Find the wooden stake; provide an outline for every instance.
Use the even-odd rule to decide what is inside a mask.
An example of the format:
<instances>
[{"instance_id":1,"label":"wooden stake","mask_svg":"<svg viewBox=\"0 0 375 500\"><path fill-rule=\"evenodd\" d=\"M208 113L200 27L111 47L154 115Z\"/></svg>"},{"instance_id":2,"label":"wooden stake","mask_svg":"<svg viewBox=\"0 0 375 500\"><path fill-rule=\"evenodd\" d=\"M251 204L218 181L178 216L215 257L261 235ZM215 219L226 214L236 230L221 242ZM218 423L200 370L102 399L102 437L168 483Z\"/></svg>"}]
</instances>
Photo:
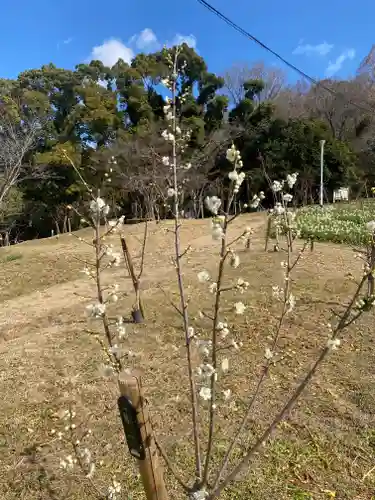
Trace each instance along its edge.
<instances>
[{"instance_id":1,"label":"wooden stake","mask_svg":"<svg viewBox=\"0 0 375 500\"><path fill-rule=\"evenodd\" d=\"M140 296L140 284L139 280L136 275L135 271L130 252L127 245L125 238L121 235L121 242L124 258L127 268L133 283L133 286L136 298L136 314L133 314L133 318L134 318L136 322L141 323L145 318L144 311L142 303ZM137 316L137 310L141 313L142 318L139 317L139 312Z\"/></svg>"},{"instance_id":2,"label":"wooden stake","mask_svg":"<svg viewBox=\"0 0 375 500\"><path fill-rule=\"evenodd\" d=\"M121 396L127 400L131 405L130 410L134 409L134 414L137 426L133 431L131 438L137 448L137 431L139 428L141 441L140 446L141 451L140 455L144 455L143 459L137 459L139 470L147 500L168 500L168 495L165 486L162 467L159 463L159 459L154 439L146 403L144 399L140 376L136 374L129 375L122 372L119 377L119 387ZM132 453L134 457L138 453Z\"/></svg>"},{"instance_id":3,"label":"wooden stake","mask_svg":"<svg viewBox=\"0 0 375 500\"><path fill-rule=\"evenodd\" d=\"M272 222L270 214L268 217L266 233L265 242L265 251L269 250L268 249L268 245L271 233L271 226Z\"/></svg>"}]
</instances>

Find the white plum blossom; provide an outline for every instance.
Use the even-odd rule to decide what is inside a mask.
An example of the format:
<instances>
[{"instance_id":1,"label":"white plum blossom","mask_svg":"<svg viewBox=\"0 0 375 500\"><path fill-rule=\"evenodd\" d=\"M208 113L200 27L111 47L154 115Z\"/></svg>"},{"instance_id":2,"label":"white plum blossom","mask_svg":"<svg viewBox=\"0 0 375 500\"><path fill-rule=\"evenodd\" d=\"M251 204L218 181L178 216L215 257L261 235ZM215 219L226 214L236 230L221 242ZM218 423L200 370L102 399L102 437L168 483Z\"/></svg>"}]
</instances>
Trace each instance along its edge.
<instances>
[{"instance_id":1,"label":"white plum blossom","mask_svg":"<svg viewBox=\"0 0 375 500\"><path fill-rule=\"evenodd\" d=\"M109 212L109 207L102 198L99 197L91 201L90 206L90 211L95 215L107 215Z\"/></svg>"},{"instance_id":2,"label":"white plum blossom","mask_svg":"<svg viewBox=\"0 0 375 500\"><path fill-rule=\"evenodd\" d=\"M165 166L169 166L170 164L170 158L167 156L163 156L162 158L162 162Z\"/></svg>"},{"instance_id":3,"label":"white plum blossom","mask_svg":"<svg viewBox=\"0 0 375 500\"><path fill-rule=\"evenodd\" d=\"M200 390L199 394L202 399L206 401L211 400L212 395L211 393L211 389L207 387L202 387Z\"/></svg>"},{"instance_id":4,"label":"white plum blossom","mask_svg":"<svg viewBox=\"0 0 375 500\"><path fill-rule=\"evenodd\" d=\"M223 390L224 399L227 400L229 399L231 395L231 390L229 389L225 389L227 390Z\"/></svg>"},{"instance_id":5,"label":"white plum blossom","mask_svg":"<svg viewBox=\"0 0 375 500\"><path fill-rule=\"evenodd\" d=\"M208 363L200 365L199 369L199 373L203 376L209 378L216 373L216 371L212 365Z\"/></svg>"},{"instance_id":6,"label":"white plum blossom","mask_svg":"<svg viewBox=\"0 0 375 500\"><path fill-rule=\"evenodd\" d=\"M274 211L277 215L281 215L281 214L285 213L285 208L280 204L282 203L278 202L275 204Z\"/></svg>"},{"instance_id":7,"label":"white plum blossom","mask_svg":"<svg viewBox=\"0 0 375 500\"><path fill-rule=\"evenodd\" d=\"M246 306L241 302L236 302L234 306L236 314L240 315L244 314L245 310L246 310Z\"/></svg>"},{"instance_id":8,"label":"white plum blossom","mask_svg":"<svg viewBox=\"0 0 375 500\"><path fill-rule=\"evenodd\" d=\"M121 263L121 255L118 253L113 251L113 250L112 246L108 246L105 250L105 255L111 259L110 264L112 266L118 267Z\"/></svg>"},{"instance_id":9,"label":"white plum blossom","mask_svg":"<svg viewBox=\"0 0 375 500\"><path fill-rule=\"evenodd\" d=\"M286 178L287 183L290 189L295 185L296 181L297 181L298 173L294 173L292 174L288 174Z\"/></svg>"},{"instance_id":10,"label":"white plum blossom","mask_svg":"<svg viewBox=\"0 0 375 500\"><path fill-rule=\"evenodd\" d=\"M106 309L106 305L103 303L97 303L95 304L91 304L87 306L86 305L86 310L89 316L94 318L98 318L102 317L105 313Z\"/></svg>"},{"instance_id":11,"label":"white plum blossom","mask_svg":"<svg viewBox=\"0 0 375 500\"><path fill-rule=\"evenodd\" d=\"M94 462L93 462L91 463L90 463L89 467L89 471L86 475L87 478L91 479L93 476L95 472L96 467Z\"/></svg>"},{"instance_id":12,"label":"white plum blossom","mask_svg":"<svg viewBox=\"0 0 375 500\"><path fill-rule=\"evenodd\" d=\"M249 282L246 281L241 278L238 278L236 286L236 288L240 290L241 293L245 293L243 292L248 289L249 285Z\"/></svg>"},{"instance_id":13,"label":"white plum blossom","mask_svg":"<svg viewBox=\"0 0 375 500\"><path fill-rule=\"evenodd\" d=\"M240 258L238 254L232 253L231 253L229 261L231 267L234 268L238 268L240 264Z\"/></svg>"},{"instance_id":14,"label":"white plum blossom","mask_svg":"<svg viewBox=\"0 0 375 500\"><path fill-rule=\"evenodd\" d=\"M223 358L222 362L221 363L221 368L224 373L228 371L229 369L229 360L227 358Z\"/></svg>"},{"instance_id":15,"label":"white plum blossom","mask_svg":"<svg viewBox=\"0 0 375 500\"><path fill-rule=\"evenodd\" d=\"M121 487L120 483L115 480L113 480L112 485L111 484L108 488L108 500L117 500L118 497L117 494L121 493Z\"/></svg>"},{"instance_id":16,"label":"white plum blossom","mask_svg":"<svg viewBox=\"0 0 375 500\"><path fill-rule=\"evenodd\" d=\"M193 327L191 326L189 326L187 330L187 334L189 339L194 337L195 335L195 331Z\"/></svg>"},{"instance_id":17,"label":"white plum blossom","mask_svg":"<svg viewBox=\"0 0 375 500\"><path fill-rule=\"evenodd\" d=\"M283 298L284 292L282 288L277 285L272 287L272 295L275 299L280 300Z\"/></svg>"},{"instance_id":18,"label":"white plum blossom","mask_svg":"<svg viewBox=\"0 0 375 500\"><path fill-rule=\"evenodd\" d=\"M175 189L173 188L168 188L167 192L167 196L170 198L174 197L177 194Z\"/></svg>"},{"instance_id":19,"label":"white plum blossom","mask_svg":"<svg viewBox=\"0 0 375 500\"><path fill-rule=\"evenodd\" d=\"M228 149L226 155L227 160L231 162L232 163L236 163L236 162L241 160L241 156L239 151L236 148L234 144L232 144L231 148Z\"/></svg>"},{"instance_id":20,"label":"white plum blossom","mask_svg":"<svg viewBox=\"0 0 375 500\"><path fill-rule=\"evenodd\" d=\"M117 333L118 337L120 340L124 338L126 335L126 329L124 323L123 325L123 320L121 316L121 322L119 321L116 322Z\"/></svg>"},{"instance_id":21,"label":"white plum blossom","mask_svg":"<svg viewBox=\"0 0 375 500\"><path fill-rule=\"evenodd\" d=\"M216 196L212 196L210 197L206 197L205 202L207 208L213 215L217 215L218 213L218 211L221 205L221 199Z\"/></svg>"},{"instance_id":22,"label":"white plum blossom","mask_svg":"<svg viewBox=\"0 0 375 500\"><path fill-rule=\"evenodd\" d=\"M283 195L283 200L287 203L291 202L293 198L293 196L291 194L287 193Z\"/></svg>"},{"instance_id":23,"label":"white plum blossom","mask_svg":"<svg viewBox=\"0 0 375 500\"><path fill-rule=\"evenodd\" d=\"M258 208L261 200L257 195L254 195L250 204L251 208Z\"/></svg>"},{"instance_id":24,"label":"white plum blossom","mask_svg":"<svg viewBox=\"0 0 375 500\"><path fill-rule=\"evenodd\" d=\"M227 323L219 322L217 323L216 330L221 333L220 334L222 339L225 339L230 332L229 331Z\"/></svg>"},{"instance_id":25,"label":"white plum blossom","mask_svg":"<svg viewBox=\"0 0 375 500\"><path fill-rule=\"evenodd\" d=\"M174 134L173 134L167 130L164 130L162 133L162 137L167 141L173 142L175 138L174 139Z\"/></svg>"},{"instance_id":26,"label":"white plum blossom","mask_svg":"<svg viewBox=\"0 0 375 500\"><path fill-rule=\"evenodd\" d=\"M233 338L231 341L232 348L233 346L235 350L239 350L239 345Z\"/></svg>"},{"instance_id":27,"label":"white plum blossom","mask_svg":"<svg viewBox=\"0 0 375 500\"><path fill-rule=\"evenodd\" d=\"M272 189L274 192L278 192L282 190L283 186L283 182L279 181L274 181L272 184Z\"/></svg>"},{"instance_id":28,"label":"white plum blossom","mask_svg":"<svg viewBox=\"0 0 375 500\"><path fill-rule=\"evenodd\" d=\"M237 181L239 176L236 170L232 170L234 171L229 172L228 176L231 181Z\"/></svg>"},{"instance_id":29,"label":"white plum blossom","mask_svg":"<svg viewBox=\"0 0 375 500\"><path fill-rule=\"evenodd\" d=\"M341 344L341 340L337 338L333 338L335 339L329 339L327 342L327 348L333 350L337 350L337 349L340 345Z\"/></svg>"},{"instance_id":30,"label":"white plum blossom","mask_svg":"<svg viewBox=\"0 0 375 500\"><path fill-rule=\"evenodd\" d=\"M72 455L68 455L65 459L66 460L60 460L60 467L66 470L70 470L74 468L74 463L75 465L76 461L77 460L73 459Z\"/></svg>"},{"instance_id":31,"label":"white plum blossom","mask_svg":"<svg viewBox=\"0 0 375 500\"><path fill-rule=\"evenodd\" d=\"M210 280L210 275L207 270L202 270L202 271L198 273L198 281L202 283Z\"/></svg>"},{"instance_id":32,"label":"white plum blossom","mask_svg":"<svg viewBox=\"0 0 375 500\"><path fill-rule=\"evenodd\" d=\"M245 178L245 174L246 173L242 172L238 174L238 178L236 179L234 189L234 193L238 193L239 189Z\"/></svg>"},{"instance_id":33,"label":"white plum blossom","mask_svg":"<svg viewBox=\"0 0 375 500\"><path fill-rule=\"evenodd\" d=\"M189 500L206 500L207 496L208 498L208 493L206 489L200 489L197 491L192 492L189 496Z\"/></svg>"},{"instance_id":34,"label":"white plum blossom","mask_svg":"<svg viewBox=\"0 0 375 500\"><path fill-rule=\"evenodd\" d=\"M268 348L266 348L265 352L265 356L266 360L270 361L273 357L273 352Z\"/></svg>"},{"instance_id":35,"label":"white plum blossom","mask_svg":"<svg viewBox=\"0 0 375 500\"><path fill-rule=\"evenodd\" d=\"M203 356L208 356L210 353L210 348L212 344L212 342L211 341L203 340L198 339L197 342L198 350L199 348L199 353Z\"/></svg>"},{"instance_id":36,"label":"white plum blossom","mask_svg":"<svg viewBox=\"0 0 375 500\"><path fill-rule=\"evenodd\" d=\"M224 234L223 228L221 222L214 220L212 220L212 232L211 230L212 239L216 241L220 240L223 238Z\"/></svg>"},{"instance_id":37,"label":"white plum blossom","mask_svg":"<svg viewBox=\"0 0 375 500\"><path fill-rule=\"evenodd\" d=\"M294 309L296 302L295 298L293 294L290 294L287 301L287 305L288 307L286 313L289 313Z\"/></svg>"},{"instance_id":38,"label":"white plum blossom","mask_svg":"<svg viewBox=\"0 0 375 500\"><path fill-rule=\"evenodd\" d=\"M117 345L119 344L115 344L110 347L109 346L108 352L113 355L119 357L117 356L121 356L122 352L121 347Z\"/></svg>"}]
</instances>

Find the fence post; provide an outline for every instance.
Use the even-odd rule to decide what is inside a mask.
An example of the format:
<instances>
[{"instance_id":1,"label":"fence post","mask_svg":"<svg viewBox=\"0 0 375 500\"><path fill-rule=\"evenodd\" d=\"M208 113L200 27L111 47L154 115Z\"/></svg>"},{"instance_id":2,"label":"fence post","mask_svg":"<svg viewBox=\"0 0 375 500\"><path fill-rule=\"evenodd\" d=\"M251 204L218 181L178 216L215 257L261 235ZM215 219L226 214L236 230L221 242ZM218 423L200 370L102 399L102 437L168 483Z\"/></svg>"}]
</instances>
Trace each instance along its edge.
<instances>
[{"instance_id":1,"label":"fence post","mask_svg":"<svg viewBox=\"0 0 375 500\"><path fill-rule=\"evenodd\" d=\"M140 376L136 374L129 375L122 372L119 377L119 387L121 396L118 401L120 412L129 449L132 456L136 457L146 497L147 500L168 500L168 496L165 485L162 466L160 465L156 445L153 436L153 432L149 417L147 406L145 402Z\"/></svg>"}]
</instances>

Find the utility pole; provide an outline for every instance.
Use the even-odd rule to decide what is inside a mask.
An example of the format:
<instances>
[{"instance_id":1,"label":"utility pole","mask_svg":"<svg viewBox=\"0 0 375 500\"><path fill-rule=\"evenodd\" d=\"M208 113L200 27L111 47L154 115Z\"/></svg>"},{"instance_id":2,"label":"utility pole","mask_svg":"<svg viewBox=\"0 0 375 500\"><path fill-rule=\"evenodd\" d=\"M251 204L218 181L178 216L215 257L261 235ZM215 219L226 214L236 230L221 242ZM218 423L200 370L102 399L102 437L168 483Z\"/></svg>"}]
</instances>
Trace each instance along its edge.
<instances>
[{"instance_id":1,"label":"utility pole","mask_svg":"<svg viewBox=\"0 0 375 500\"><path fill-rule=\"evenodd\" d=\"M322 208L324 203L323 196L323 192L324 194L323 187L324 178L323 180L324 157L324 146L326 141L324 140L320 140L320 145L321 149L320 153L320 205Z\"/></svg>"}]
</instances>

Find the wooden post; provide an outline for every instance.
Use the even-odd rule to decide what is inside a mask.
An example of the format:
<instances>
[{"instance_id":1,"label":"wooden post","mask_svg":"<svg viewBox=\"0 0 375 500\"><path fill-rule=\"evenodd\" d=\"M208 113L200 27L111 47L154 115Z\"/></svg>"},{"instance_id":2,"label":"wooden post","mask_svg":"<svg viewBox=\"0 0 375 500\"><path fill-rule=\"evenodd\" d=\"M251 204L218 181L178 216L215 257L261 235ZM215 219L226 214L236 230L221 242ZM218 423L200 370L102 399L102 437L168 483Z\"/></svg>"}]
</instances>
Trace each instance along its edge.
<instances>
[{"instance_id":1,"label":"wooden post","mask_svg":"<svg viewBox=\"0 0 375 500\"><path fill-rule=\"evenodd\" d=\"M122 235L121 242L124 258L126 264L131 278L133 283L133 286L136 298L135 304L135 308L132 313L134 321L137 323L142 323L145 317L142 302L140 296L140 284L139 280L136 275L130 252L129 251L125 238Z\"/></svg>"},{"instance_id":2,"label":"wooden post","mask_svg":"<svg viewBox=\"0 0 375 500\"><path fill-rule=\"evenodd\" d=\"M271 230L272 220L270 215L268 215L267 227L266 231L265 244L265 251L269 250L268 249L268 245L271 233Z\"/></svg>"},{"instance_id":3,"label":"wooden post","mask_svg":"<svg viewBox=\"0 0 375 500\"><path fill-rule=\"evenodd\" d=\"M147 408L144 397L142 388L140 375L135 373L131 375L121 373L119 377L119 387L121 396L129 402L134 410L135 419L137 424L134 434L140 429L141 449L143 455L143 459L137 459L140 474L147 500L169 500L164 481L163 470L159 462L159 459ZM138 438L135 435L135 446ZM138 454L132 453L133 457ZM130 444L127 436L128 446Z\"/></svg>"}]
</instances>

